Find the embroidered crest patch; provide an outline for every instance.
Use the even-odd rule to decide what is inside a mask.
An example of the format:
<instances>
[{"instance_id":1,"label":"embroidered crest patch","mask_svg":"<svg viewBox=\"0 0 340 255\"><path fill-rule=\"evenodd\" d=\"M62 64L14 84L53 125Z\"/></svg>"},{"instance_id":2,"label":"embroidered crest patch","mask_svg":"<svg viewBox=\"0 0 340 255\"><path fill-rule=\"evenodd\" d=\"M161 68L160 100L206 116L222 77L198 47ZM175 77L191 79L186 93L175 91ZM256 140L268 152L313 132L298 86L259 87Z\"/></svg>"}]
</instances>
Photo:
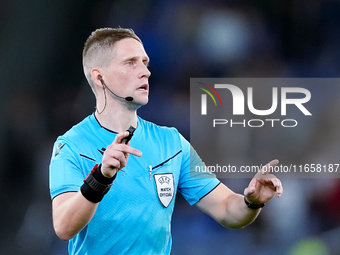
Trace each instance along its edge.
<instances>
[{"instance_id":1,"label":"embroidered crest patch","mask_svg":"<svg viewBox=\"0 0 340 255\"><path fill-rule=\"evenodd\" d=\"M158 197L163 206L167 208L174 196L174 185L173 174L171 173L167 173L169 174L155 174L154 177L156 185Z\"/></svg>"}]
</instances>

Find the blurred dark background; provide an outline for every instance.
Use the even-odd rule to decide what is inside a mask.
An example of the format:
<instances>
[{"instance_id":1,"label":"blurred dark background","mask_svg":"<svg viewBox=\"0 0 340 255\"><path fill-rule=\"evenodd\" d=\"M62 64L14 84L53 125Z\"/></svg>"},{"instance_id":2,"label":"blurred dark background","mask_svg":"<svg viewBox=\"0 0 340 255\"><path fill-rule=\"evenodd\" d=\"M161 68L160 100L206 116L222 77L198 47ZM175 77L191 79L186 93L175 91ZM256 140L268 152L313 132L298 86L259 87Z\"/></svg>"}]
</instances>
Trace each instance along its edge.
<instances>
[{"instance_id":1,"label":"blurred dark background","mask_svg":"<svg viewBox=\"0 0 340 255\"><path fill-rule=\"evenodd\" d=\"M131 27L140 36L151 59L150 103L139 111L140 116L161 125L175 126L189 140L189 86L191 77L340 77L340 2L335 0L228 0L150 0L114 1L58 0L8 0L0 2L0 104L0 158L2 165L0 172L0 254L13 255L39 254L58 255L67 254L67 243L57 239L52 227L51 208L48 185L48 167L55 138L94 111L94 97L82 71L82 50L85 40L94 29L102 27ZM295 254L340 254L338 238L340 234L340 181L335 179L284 179L285 194L282 198L269 201L257 221L243 230L232 230L224 229L197 209L188 205L179 194L177 198L172 227L173 237L173 254ZM305 139L315 139L320 146L307 156L302 149L300 154L308 163L308 158L318 159L324 163L339 163L340 140L339 129L339 90L329 92L318 87L317 92L323 99L321 118L308 131L311 135ZM234 191L242 193L249 180L223 180ZM252 149L257 150L254 143Z\"/></svg>"}]
</instances>

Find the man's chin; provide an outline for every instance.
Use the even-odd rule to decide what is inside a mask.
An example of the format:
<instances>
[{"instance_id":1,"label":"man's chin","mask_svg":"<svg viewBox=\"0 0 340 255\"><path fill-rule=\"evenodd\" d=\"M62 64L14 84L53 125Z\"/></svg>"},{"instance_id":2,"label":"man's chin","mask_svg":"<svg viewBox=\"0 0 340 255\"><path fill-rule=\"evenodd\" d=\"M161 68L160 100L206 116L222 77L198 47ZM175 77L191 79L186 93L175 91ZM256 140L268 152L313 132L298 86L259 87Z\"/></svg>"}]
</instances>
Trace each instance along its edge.
<instances>
[{"instance_id":1,"label":"man's chin","mask_svg":"<svg viewBox=\"0 0 340 255\"><path fill-rule=\"evenodd\" d=\"M131 103L131 105L135 105L136 109L137 109L147 104L149 100L148 98L145 98L141 99L135 99L129 103Z\"/></svg>"},{"instance_id":2,"label":"man's chin","mask_svg":"<svg viewBox=\"0 0 340 255\"><path fill-rule=\"evenodd\" d=\"M149 98L147 97L145 97L141 99L140 98L139 102L141 105L142 106L147 104L149 100Z\"/></svg>"}]
</instances>

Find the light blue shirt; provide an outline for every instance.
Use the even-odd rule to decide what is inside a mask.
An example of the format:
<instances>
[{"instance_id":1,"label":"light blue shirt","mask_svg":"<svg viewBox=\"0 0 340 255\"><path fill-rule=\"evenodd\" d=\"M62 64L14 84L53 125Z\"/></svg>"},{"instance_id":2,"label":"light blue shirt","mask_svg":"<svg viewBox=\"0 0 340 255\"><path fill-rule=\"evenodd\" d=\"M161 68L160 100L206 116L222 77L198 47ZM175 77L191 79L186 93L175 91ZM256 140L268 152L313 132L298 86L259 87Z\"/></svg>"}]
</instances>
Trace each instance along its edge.
<instances>
[{"instance_id":1,"label":"light blue shirt","mask_svg":"<svg viewBox=\"0 0 340 255\"><path fill-rule=\"evenodd\" d=\"M217 186L219 182L213 175L199 176L207 178L191 178L190 173L190 166L202 165L204 164L188 142L179 133L175 128L162 127L146 121L138 117L138 126L130 142L130 146L139 150L143 153L142 157L129 156L127 166L119 171L112 187L99 204L96 212L88 225L69 241L69 254L153 254L170 254L171 246L171 217L173 212L177 191L179 191L192 206ZM116 133L101 127L94 115L90 115L63 135L58 138L55 144L50 166L50 191L52 199L62 193L79 191L84 179L96 164L100 164L106 147L115 139Z\"/></svg>"}]
</instances>

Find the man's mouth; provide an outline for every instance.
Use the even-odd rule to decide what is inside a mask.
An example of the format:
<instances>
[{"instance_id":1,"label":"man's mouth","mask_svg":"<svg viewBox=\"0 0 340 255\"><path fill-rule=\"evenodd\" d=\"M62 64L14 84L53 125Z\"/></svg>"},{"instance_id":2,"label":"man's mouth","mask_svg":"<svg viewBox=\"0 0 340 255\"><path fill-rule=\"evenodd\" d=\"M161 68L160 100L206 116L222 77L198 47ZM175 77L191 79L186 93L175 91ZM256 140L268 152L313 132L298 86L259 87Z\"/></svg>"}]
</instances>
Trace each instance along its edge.
<instances>
[{"instance_id":1,"label":"man's mouth","mask_svg":"<svg viewBox=\"0 0 340 255\"><path fill-rule=\"evenodd\" d=\"M143 85L136 89L142 91L143 91L148 89L148 85L146 84Z\"/></svg>"}]
</instances>

